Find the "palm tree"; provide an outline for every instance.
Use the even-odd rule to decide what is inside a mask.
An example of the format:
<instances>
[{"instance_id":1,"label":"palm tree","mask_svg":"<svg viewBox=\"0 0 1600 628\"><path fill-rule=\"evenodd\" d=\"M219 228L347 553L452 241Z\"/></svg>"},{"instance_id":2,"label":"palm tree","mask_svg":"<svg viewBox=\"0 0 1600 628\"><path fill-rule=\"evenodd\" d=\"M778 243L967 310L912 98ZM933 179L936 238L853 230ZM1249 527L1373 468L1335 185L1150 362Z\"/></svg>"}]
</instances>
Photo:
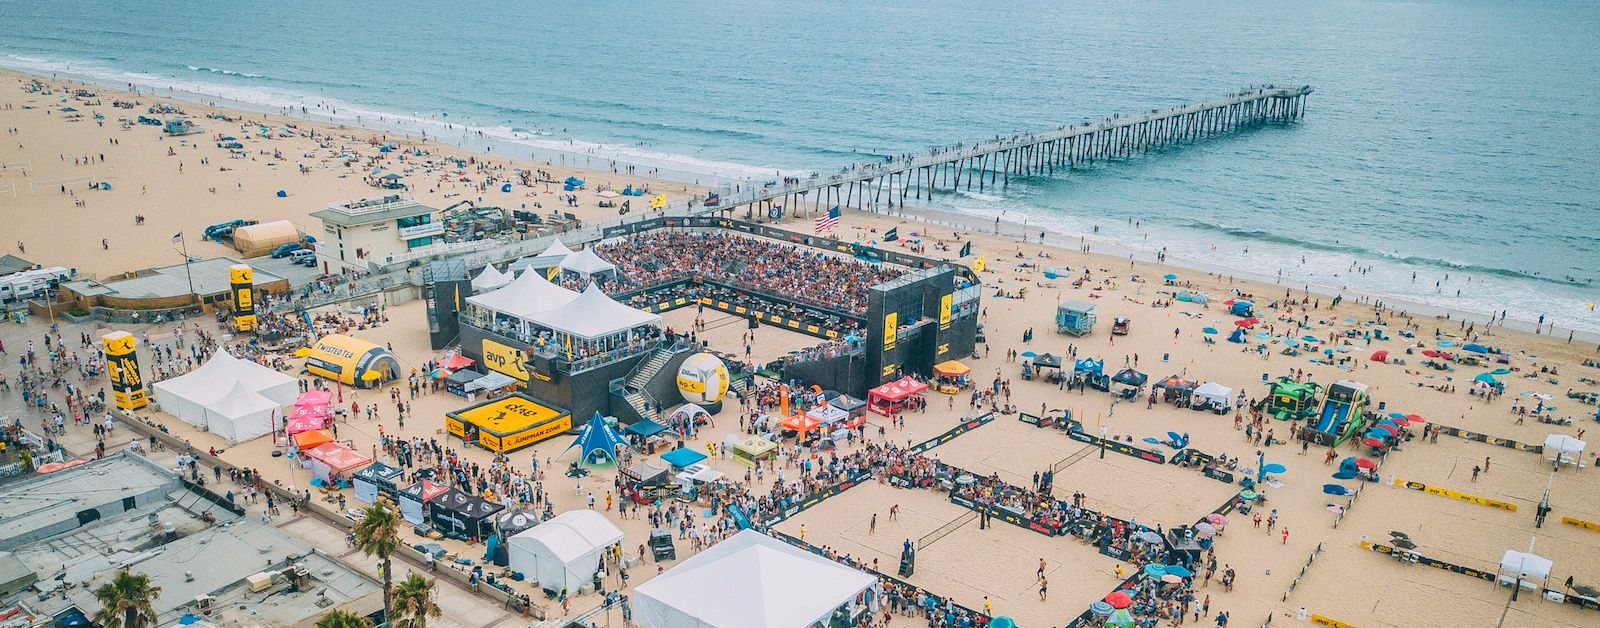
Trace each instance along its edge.
<instances>
[{"instance_id":1,"label":"palm tree","mask_svg":"<svg viewBox=\"0 0 1600 628\"><path fill-rule=\"evenodd\" d=\"M334 609L323 616L315 623L316 628L367 628L371 625L366 619L353 613L339 609Z\"/></svg>"},{"instance_id":2,"label":"palm tree","mask_svg":"<svg viewBox=\"0 0 1600 628\"><path fill-rule=\"evenodd\" d=\"M382 561L382 580L384 609L393 609L391 567L391 556L400 545L398 517L386 504L381 502L372 504L365 509L362 519L356 525L353 531L355 547L363 551L366 556L376 556Z\"/></svg>"},{"instance_id":3,"label":"palm tree","mask_svg":"<svg viewBox=\"0 0 1600 628\"><path fill-rule=\"evenodd\" d=\"M124 568L114 576L112 580L95 590L94 595L103 605L94 618L97 624L106 628L143 628L154 625L158 616L151 603L160 596L161 588L152 586L147 575L131 573Z\"/></svg>"},{"instance_id":4,"label":"palm tree","mask_svg":"<svg viewBox=\"0 0 1600 628\"><path fill-rule=\"evenodd\" d=\"M436 618L442 616L442 610L434 601L434 581L412 572L407 578L398 585L393 595L393 606L387 616L391 624L397 628L426 628L428 617Z\"/></svg>"}]
</instances>

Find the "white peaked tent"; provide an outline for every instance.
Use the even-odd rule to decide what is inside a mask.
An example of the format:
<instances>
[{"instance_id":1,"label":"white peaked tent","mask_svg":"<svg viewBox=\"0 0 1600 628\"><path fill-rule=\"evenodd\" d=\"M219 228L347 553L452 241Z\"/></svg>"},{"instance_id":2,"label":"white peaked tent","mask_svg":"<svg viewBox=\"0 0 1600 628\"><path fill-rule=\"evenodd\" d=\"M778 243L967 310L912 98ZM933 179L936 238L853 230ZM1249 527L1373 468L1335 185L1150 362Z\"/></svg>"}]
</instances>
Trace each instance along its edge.
<instances>
[{"instance_id":1,"label":"white peaked tent","mask_svg":"<svg viewBox=\"0 0 1600 628\"><path fill-rule=\"evenodd\" d=\"M207 430L225 438L232 444L243 442L273 431L276 418L283 405L262 396L243 381L235 381L232 386L218 399L207 405L205 409L205 426Z\"/></svg>"},{"instance_id":2,"label":"white peaked tent","mask_svg":"<svg viewBox=\"0 0 1600 628\"><path fill-rule=\"evenodd\" d=\"M508 564L512 571L521 573L537 582L542 589L558 590L564 586L574 593L583 585L590 582L600 566L602 554L607 547L622 542L624 538L622 531L598 512L591 510L572 510L561 514L511 537L507 542Z\"/></svg>"},{"instance_id":3,"label":"white peaked tent","mask_svg":"<svg viewBox=\"0 0 1600 628\"><path fill-rule=\"evenodd\" d=\"M1543 447L1543 452L1549 460L1561 460L1567 463L1576 464L1581 458L1586 446L1585 442L1569 435L1551 434L1546 437Z\"/></svg>"},{"instance_id":4,"label":"white peaked tent","mask_svg":"<svg viewBox=\"0 0 1600 628\"><path fill-rule=\"evenodd\" d=\"M1195 389L1193 393L1195 398L1226 405L1231 402L1232 389L1215 382L1205 382Z\"/></svg>"},{"instance_id":5,"label":"white peaked tent","mask_svg":"<svg viewBox=\"0 0 1600 628\"><path fill-rule=\"evenodd\" d=\"M292 404L299 395L298 381L294 378L251 361L238 359L223 351L219 351L202 366L184 375L158 382L153 387L156 399L163 410L193 425L206 429L208 416L207 409L230 391L236 383L243 383L246 388L257 393L281 407Z\"/></svg>"},{"instance_id":6,"label":"white peaked tent","mask_svg":"<svg viewBox=\"0 0 1600 628\"><path fill-rule=\"evenodd\" d=\"M730 628L805 627L819 622L825 625L833 610L854 601L858 594L875 584L874 577L751 530L745 530L693 556L636 588L633 600L635 621L646 628L670 628L707 627Z\"/></svg>"},{"instance_id":7,"label":"white peaked tent","mask_svg":"<svg viewBox=\"0 0 1600 628\"><path fill-rule=\"evenodd\" d=\"M468 302L514 318L525 320L538 313L565 305L577 297L578 293L550 282L537 271L529 270L523 272L507 285L488 293L468 297Z\"/></svg>"},{"instance_id":8,"label":"white peaked tent","mask_svg":"<svg viewBox=\"0 0 1600 628\"><path fill-rule=\"evenodd\" d=\"M599 274L615 273L616 269L615 265L599 257L591 246L577 252L567 255L559 265L565 271L587 277Z\"/></svg>"},{"instance_id":9,"label":"white peaked tent","mask_svg":"<svg viewBox=\"0 0 1600 628\"><path fill-rule=\"evenodd\" d=\"M620 303L610 298L596 284L591 284L584 291L565 305L530 316L529 320L539 325L567 333L576 337L590 340L627 331L638 326L660 323L662 319L659 315L648 313Z\"/></svg>"},{"instance_id":10,"label":"white peaked tent","mask_svg":"<svg viewBox=\"0 0 1600 628\"><path fill-rule=\"evenodd\" d=\"M504 286L512 282L513 277L498 270L491 264L485 266L483 270L475 277L471 281L472 288L475 293L493 290Z\"/></svg>"},{"instance_id":11,"label":"white peaked tent","mask_svg":"<svg viewBox=\"0 0 1600 628\"><path fill-rule=\"evenodd\" d=\"M558 238L554 238L547 248L541 253L535 256L525 257L513 262L507 270L520 271L527 269L534 269L548 275L546 270L558 267L573 251L561 242Z\"/></svg>"}]
</instances>

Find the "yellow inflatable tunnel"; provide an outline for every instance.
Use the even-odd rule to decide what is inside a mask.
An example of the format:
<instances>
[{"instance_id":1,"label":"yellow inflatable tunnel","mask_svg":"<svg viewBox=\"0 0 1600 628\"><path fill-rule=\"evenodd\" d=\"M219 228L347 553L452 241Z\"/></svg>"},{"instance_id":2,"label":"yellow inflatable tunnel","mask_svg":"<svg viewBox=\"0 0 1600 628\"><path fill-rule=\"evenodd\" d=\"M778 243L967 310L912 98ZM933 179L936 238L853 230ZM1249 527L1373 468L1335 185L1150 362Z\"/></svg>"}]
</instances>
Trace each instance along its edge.
<instances>
[{"instance_id":1,"label":"yellow inflatable tunnel","mask_svg":"<svg viewBox=\"0 0 1600 628\"><path fill-rule=\"evenodd\" d=\"M399 378L401 371L397 359L384 347L368 341L345 335L334 334L320 339L305 354L305 366L308 373L360 388L371 388Z\"/></svg>"}]
</instances>

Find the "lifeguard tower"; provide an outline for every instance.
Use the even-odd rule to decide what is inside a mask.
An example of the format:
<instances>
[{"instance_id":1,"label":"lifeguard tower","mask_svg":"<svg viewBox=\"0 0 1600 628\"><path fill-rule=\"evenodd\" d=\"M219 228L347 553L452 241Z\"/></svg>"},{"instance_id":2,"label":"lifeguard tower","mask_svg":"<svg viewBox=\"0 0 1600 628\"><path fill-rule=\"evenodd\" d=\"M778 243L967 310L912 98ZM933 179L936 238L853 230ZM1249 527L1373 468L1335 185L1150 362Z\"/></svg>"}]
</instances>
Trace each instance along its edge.
<instances>
[{"instance_id":1,"label":"lifeguard tower","mask_svg":"<svg viewBox=\"0 0 1600 628\"><path fill-rule=\"evenodd\" d=\"M1058 333L1064 333L1076 336L1082 336L1091 332L1096 321L1097 317L1095 313L1096 305L1083 301L1068 301L1058 305L1056 319Z\"/></svg>"},{"instance_id":2,"label":"lifeguard tower","mask_svg":"<svg viewBox=\"0 0 1600 628\"><path fill-rule=\"evenodd\" d=\"M179 136L192 134L200 132L200 128L195 125L187 118L174 118L166 121L164 125L164 130L168 135Z\"/></svg>"}]
</instances>

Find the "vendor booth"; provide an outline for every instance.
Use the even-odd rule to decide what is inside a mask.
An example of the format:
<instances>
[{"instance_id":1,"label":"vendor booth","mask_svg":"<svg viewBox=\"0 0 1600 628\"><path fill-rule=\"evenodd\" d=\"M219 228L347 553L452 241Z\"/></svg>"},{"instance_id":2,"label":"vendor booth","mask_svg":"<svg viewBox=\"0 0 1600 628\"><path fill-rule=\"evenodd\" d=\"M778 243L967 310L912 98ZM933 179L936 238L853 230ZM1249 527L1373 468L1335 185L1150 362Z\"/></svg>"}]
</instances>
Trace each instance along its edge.
<instances>
[{"instance_id":1,"label":"vendor booth","mask_svg":"<svg viewBox=\"0 0 1600 628\"><path fill-rule=\"evenodd\" d=\"M1174 403L1184 407L1188 406L1193 392L1197 385L1192 381L1177 375L1172 375L1159 381L1153 386L1153 390L1160 391L1161 395L1161 401L1167 403Z\"/></svg>"},{"instance_id":2,"label":"vendor booth","mask_svg":"<svg viewBox=\"0 0 1600 628\"><path fill-rule=\"evenodd\" d=\"M472 395L467 389L468 384L483 377L483 374L473 370L467 369L452 372L444 378L446 392L465 398L471 399Z\"/></svg>"},{"instance_id":3,"label":"vendor booth","mask_svg":"<svg viewBox=\"0 0 1600 628\"><path fill-rule=\"evenodd\" d=\"M330 485L342 487L350 474L372 462L371 458L364 456L341 444L334 442L327 442L307 450L303 450L300 454L304 464L313 474L312 485L320 487Z\"/></svg>"},{"instance_id":4,"label":"vendor booth","mask_svg":"<svg viewBox=\"0 0 1600 628\"><path fill-rule=\"evenodd\" d=\"M927 389L927 384L907 376L899 380L881 385L868 391L868 407L877 414L888 417L897 412L903 411L914 397L920 399L921 393Z\"/></svg>"},{"instance_id":5,"label":"vendor booth","mask_svg":"<svg viewBox=\"0 0 1600 628\"><path fill-rule=\"evenodd\" d=\"M450 487L427 480L423 480L400 491L398 497L399 508L402 517L407 521L413 524L423 524L426 520L427 503L448 491Z\"/></svg>"},{"instance_id":6,"label":"vendor booth","mask_svg":"<svg viewBox=\"0 0 1600 628\"><path fill-rule=\"evenodd\" d=\"M710 413L702 406L692 403L685 403L668 414L665 425L670 430L678 434L692 434L697 431L699 426L707 424L710 418Z\"/></svg>"},{"instance_id":7,"label":"vendor booth","mask_svg":"<svg viewBox=\"0 0 1600 628\"><path fill-rule=\"evenodd\" d=\"M429 520L436 529L448 536L456 538L467 538L482 537L491 532L491 519L495 514L504 509L504 506L454 488L451 488L428 503Z\"/></svg>"},{"instance_id":8,"label":"vendor booth","mask_svg":"<svg viewBox=\"0 0 1600 628\"><path fill-rule=\"evenodd\" d=\"M629 425L621 431L623 435L635 449L642 451L647 454L654 454L658 448L665 448L670 447L671 437L675 435L669 428L650 419L642 419Z\"/></svg>"},{"instance_id":9,"label":"vendor booth","mask_svg":"<svg viewBox=\"0 0 1600 628\"><path fill-rule=\"evenodd\" d=\"M1209 410L1219 414L1226 414L1231 407L1232 399L1232 389L1215 382L1206 382L1195 388L1192 395L1191 408L1198 410Z\"/></svg>"},{"instance_id":10,"label":"vendor booth","mask_svg":"<svg viewBox=\"0 0 1600 628\"><path fill-rule=\"evenodd\" d=\"M1144 385L1148 380L1148 375L1130 368L1125 368L1111 377L1112 381L1120 387L1117 392L1122 396L1130 399L1138 395Z\"/></svg>"},{"instance_id":11,"label":"vendor booth","mask_svg":"<svg viewBox=\"0 0 1600 628\"><path fill-rule=\"evenodd\" d=\"M1553 560L1530 553L1506 549L1497 572L1497 584L1504 586L1513 586L1519 583L1524 589L1537 590L1546 586L1553 565Z\"/></svg>"},{"instance_id":12,"label":"vendor booth","mask_svg":"<svg viewBox=\"0 0 1600 628\"><path fill-rule=\"evenodd\" d=\"M1103 373L1104 361L1092 358L1082 358L1075 362L1073 375L1075 379L1084 383L1088 387L1103 391L1108 391L1110 387L1110 378Z\"/></svg>"},{"instance_id":13,"label":"vendor booth","mask_svg":"<svg viewBox=\"0 0 1600 628\"><path fill-rule=\"evenodd\" d=\"M1056 318L1059 333L1065 333L1075 336L1082 336L1091 332L1097 318L1095 304L1084 301L1070 301L1058 304Z\"/></svg>"},{"instance_id":14,"label":"vendor booth","mask_svg":"<svg viewBox=\"0 0 1600 628\"><path fill-rule=\"evenodd\" d=\"M831 625L836 610L854 605L858 596L877 582L876 577L751 530L745 530L682 561L636 588L633 597L633 621L644 628L706 628L715 627L770 628Z\"/></svg>"},{"instance_id":15,"label":"vendor booth","mask_svg":"<svg viewBox=\"0 0 1600 628\"><path fill-rule=\"evenodd\" d=\"M624 540L623 532L602 514L593 510L581 509L567 511L509 538L507 543L510 570L536 582L540 588L550 591L567 590L571 595L591 584L607 552Z\"/></svg>"},{"instance_id":16,"label":"vendor booth","mask_svg":"<svg viewBox=\"0 0 1600 628\"><path fill-rule=\"evenodd\" d=\"M576 440L566 449L579 448L579 461L586 465L594 465L606 463L616 463L618 459L618 449L627 447L623 437L611 423L597 411L580 430Z\"/></svg>"},{"instance_id":17,"label":"vendor booth","mask_svg":"<svg viewBox=\"0 0 1600 628\"><path fill-rule=\"evenodd\" d=\"M360 388L373 388L398 379L401 372L397 359L384 347L368 341L345 335L333 334L320 339L304 354L306 371L311 374Z\"/></svg>"},{"instance_id":18,"label":"vendor booth","mask_svg":"<svg viewBox=\"0 0 1600 628\"><path fill-rule=\"evenodd\" d=\"M866 401L843 394L834 394L836 395L828 398L828 404L839 409L843 410L849 414L852 419L863 417L867 408Z\"/></svg>"},{"instance_id":19,"label":"vendor booth","mask_svg":"<svg viewBox=\"0 0 1600 628\"><path fill-rule=\"evenodd\" d=\"M285 424L285 434L292 436L306 431L323 429L327 425L329 418L328 414L329 410L328 405L301 405L297 403L290 413Z\"/></svg>"},{"instance_id":20,"label":"vendor booth","mask_svg":"<svg viewBox=\"0 0 1600 628\"><path fill-rule=\"evenodd\" d=\"M757 461L773 457L778 446L769 440L756 436L747 436L735 441L732 446L734 460L753 468Z\"/></svg>"},{"instance_id":21,"label":"vendor booth","mask_svg":"<svg viewBox=\"0 0 1600 628\"><path fill-rule=\"evenodd\" d=\"M566 432L573 427L570 414L563 410L547 406L521 393L516 393L470 406L447 414L445 423L448 433L492 451L502 453L516 450Z\"/></svg>"},{"instance_id":22,"label":"vendor booth","mask_svg":"<svg viewBox=\"0 0 1600 628\"><path fill-rule=\"evenodd\" d=\"M336 441L329 430L323 429L301 431L295 434L290 439L293 444L296 451L308 451L317 447L323 444Z\"/></svg>"},{"instance_id":23,"label":"vendor booth","mask_svg":"<svg viewBox=\"0 0 1600 628\"><path fill-rule=\"evenodd\" d=\"M666 453L661 456L662 460L670 465L675 470L681 470L705 460L709 457L706 454L694 449L686 447L682 447Z\"/></svg>"},{"instance_id":24,"label":"vendor booth","mask_svg":"<svg viewBox=\"0 0 1600 628\"><path fill-rule=\"evenodd\" d=\"M703 484L708 484L717 482L725 478L725 474L702 463L695 463L685 467L674 476L680 487L680 493L692 500L698 496L699 487Z\"/></svg>"},{"instance_id":25,"label":"vendor booth","mask_svg":"<svg viewBox=\"0 0 1600 628\"><path fill-rule=\"evenodd\" d=\"M374 462L354 474L353 479L354 494L357 499L369 503L375 503L380 495L394 497L396 490L395 482L402 474L401 470L380 462Z\"/></svg>"},{"instance_id":26,"label":"vendor booth","mask_svg":"<svg viewBox=\"0 0 1600 628\"><path fill-rule=\"evenodd\" d=\"M493 397L503 396L514 393L520 384L514 377L498 372L492 371L480 377L473 379L464 386L464 392L468 398L476 398L482 395Z\"/></svg>"},{"instance_id":27,"label":"vendor booth","mask_svg":"<svg viewBox=\"0 0 1600 628\"><path fill-rule=\"evenodd\" d=\"M961 390L971 386L970 375L971 369L959 361L952 360L933 365L934 377L932 387L939 392L952 395L959 394Z\"/></svg>"},{"instance_id":28,"label":"vendor booth","mask_svg":"<svg viewBox=\"0 0 1600 628\"><path fill-rule=\"evenodd\" d=\"M671 495L677 489L671 482L668 470L648 463L640 463L621 470L619 474L622 480L624 496L641 504L652 503L655 499Z\"/></svg>"}]
</instances>

